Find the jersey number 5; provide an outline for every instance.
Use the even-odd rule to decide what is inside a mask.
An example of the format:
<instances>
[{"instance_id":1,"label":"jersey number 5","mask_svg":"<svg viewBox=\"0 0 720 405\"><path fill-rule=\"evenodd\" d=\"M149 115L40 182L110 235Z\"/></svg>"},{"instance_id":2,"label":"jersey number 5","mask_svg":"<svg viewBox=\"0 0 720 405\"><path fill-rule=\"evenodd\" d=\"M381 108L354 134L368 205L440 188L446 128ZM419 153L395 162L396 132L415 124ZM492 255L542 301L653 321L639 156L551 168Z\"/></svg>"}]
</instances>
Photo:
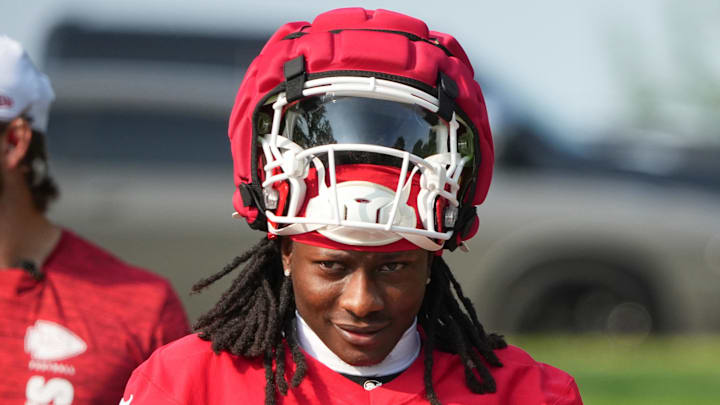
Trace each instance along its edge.
<instances>
[{"instance_id":1,"label":"jersey number 5","mask_svg":"<svg viewBox=\"0 0 720 405\"><path fill-rule=\"evenodd\" d=\"M54 378L50 379L46 382L44 377L40 376L33 376L28 381L26 388L26 396L27 400L25 405L71 405L74 397L74 389L71 383L63 378Z\"/></svg>"}]
</instances>

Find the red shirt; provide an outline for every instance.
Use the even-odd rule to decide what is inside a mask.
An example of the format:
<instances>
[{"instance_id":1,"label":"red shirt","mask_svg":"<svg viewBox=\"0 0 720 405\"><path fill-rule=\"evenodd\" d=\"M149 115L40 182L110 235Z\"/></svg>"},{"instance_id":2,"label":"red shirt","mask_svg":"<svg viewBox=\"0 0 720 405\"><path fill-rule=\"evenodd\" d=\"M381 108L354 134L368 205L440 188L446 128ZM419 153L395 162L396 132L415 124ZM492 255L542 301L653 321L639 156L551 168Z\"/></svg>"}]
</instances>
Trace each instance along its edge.
<instances>
[{"instance_id":1,"label":"red shirt","mask_svg":"<svg viewBox=\"0 0 720 405\"><path fill-rule=\"evenodd\" d=\"M190 335L158 350L145 363L135 370L126 388L123 405L195 405L246 404L264 404L266 380L262 360L239 357L223 352L217 355L212 351L210 342L204 341L195 335ZM561 370L535 361L526 353L514 346L495 351L505 367L490 369L497 383L497 393L476 395L466 387L460 356L434 351L433 382L440 401L443 405L476 404L499 405L581 405L582 401L573 378ZM370 405L427 404L423 382L424 360L422 353L407 370L393 380L370 391L331 370L307 354L308 370L305 378L297 388L291 389L285 397L278 395L278 404L319 404ZM289 370L294 370L294 366L288 357Z\"/></svg>"},{"instance_id":2,"label":"red shirt","mask_svg":"<svg viewBox=\"0 0 720 405\"><path fill-rule=\"evenodd\" d=\"M189 328L183 307L166 279L128 265L71 233L64 231L59 242L43 266L44 278L38 282L24 269L0 269L0 402L4 405L45 405L117 404L132 370L140 364L157 348L186 334Z\"/></svg>"}]
</instances>

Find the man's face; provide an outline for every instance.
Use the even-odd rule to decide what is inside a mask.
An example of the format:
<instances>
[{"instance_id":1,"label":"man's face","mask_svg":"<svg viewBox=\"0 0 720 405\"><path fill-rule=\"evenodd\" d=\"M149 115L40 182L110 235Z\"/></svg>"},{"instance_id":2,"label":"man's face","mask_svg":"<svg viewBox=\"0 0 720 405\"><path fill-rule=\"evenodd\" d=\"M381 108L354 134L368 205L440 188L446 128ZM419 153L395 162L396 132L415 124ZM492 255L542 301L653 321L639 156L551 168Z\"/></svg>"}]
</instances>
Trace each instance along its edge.
<instances>
[{"instance_id":1,"label":"man's face","mask_svg":"<svg viewBox=\"0 0 720 405\"><path fill-rule=\"evenodd\" d=\"M379 252L345 251L317 247L283 239L283 264L291 273L297 310L311 328L334 353L349 365L365 366L379 363L387 356L413 321L419 310L425 293L426 280L429 276L430 254L422 249L399 252Z\"/></svg>"}]
</instances>

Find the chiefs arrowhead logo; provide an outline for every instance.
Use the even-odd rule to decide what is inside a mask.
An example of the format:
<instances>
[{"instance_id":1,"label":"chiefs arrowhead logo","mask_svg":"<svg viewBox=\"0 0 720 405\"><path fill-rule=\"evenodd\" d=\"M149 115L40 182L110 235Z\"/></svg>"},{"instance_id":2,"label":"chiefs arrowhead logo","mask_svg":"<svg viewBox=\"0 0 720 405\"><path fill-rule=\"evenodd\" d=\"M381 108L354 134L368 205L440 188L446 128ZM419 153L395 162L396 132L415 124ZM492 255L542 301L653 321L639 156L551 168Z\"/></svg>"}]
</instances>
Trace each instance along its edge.
<instances>
[{"instance_id":1,"label":"chiefs arrowhead logo","mask_svg":"<svg viewBox=\"0 0 720 405\"><path fill-rule=\"evenodd\" d=\"M87 347L85 342L71 331L61 325L49 321L41 320L37 320L34 325L27 328L24 344L25 350L34 360L59 361L76 356L86 351Z\"/></svg>"}]
</instances>

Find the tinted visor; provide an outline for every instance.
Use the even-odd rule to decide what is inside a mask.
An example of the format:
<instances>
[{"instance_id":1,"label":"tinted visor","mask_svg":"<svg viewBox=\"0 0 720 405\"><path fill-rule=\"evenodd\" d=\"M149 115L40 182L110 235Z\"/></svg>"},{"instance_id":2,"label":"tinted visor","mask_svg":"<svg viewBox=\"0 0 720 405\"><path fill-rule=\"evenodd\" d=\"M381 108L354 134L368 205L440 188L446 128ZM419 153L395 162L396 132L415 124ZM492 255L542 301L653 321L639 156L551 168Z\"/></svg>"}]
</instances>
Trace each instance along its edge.
<instances>
[{"instance_id":1,"label":"tinted visor","mask_svg":"<svg viewBox=\"0 0 720 405\"><path fill-rule=\"evenodd\" d=\"M449 125L434 113L416 105L390 101L359 97L335 97L331 93L318 96L308 97L286 106L280 130L280 134L305 149L317 146L331 144L364 144L384 146L410 152L423 158L450 150L448 135ZM458 151L462 155L472 155L471 131L459 120L458 139ZM268 124L263 124L263 120L269 120L272 115L272 108L268 111L261 111L259 121L260 126L268 128Z\"/></svg>"}]
</instances>

